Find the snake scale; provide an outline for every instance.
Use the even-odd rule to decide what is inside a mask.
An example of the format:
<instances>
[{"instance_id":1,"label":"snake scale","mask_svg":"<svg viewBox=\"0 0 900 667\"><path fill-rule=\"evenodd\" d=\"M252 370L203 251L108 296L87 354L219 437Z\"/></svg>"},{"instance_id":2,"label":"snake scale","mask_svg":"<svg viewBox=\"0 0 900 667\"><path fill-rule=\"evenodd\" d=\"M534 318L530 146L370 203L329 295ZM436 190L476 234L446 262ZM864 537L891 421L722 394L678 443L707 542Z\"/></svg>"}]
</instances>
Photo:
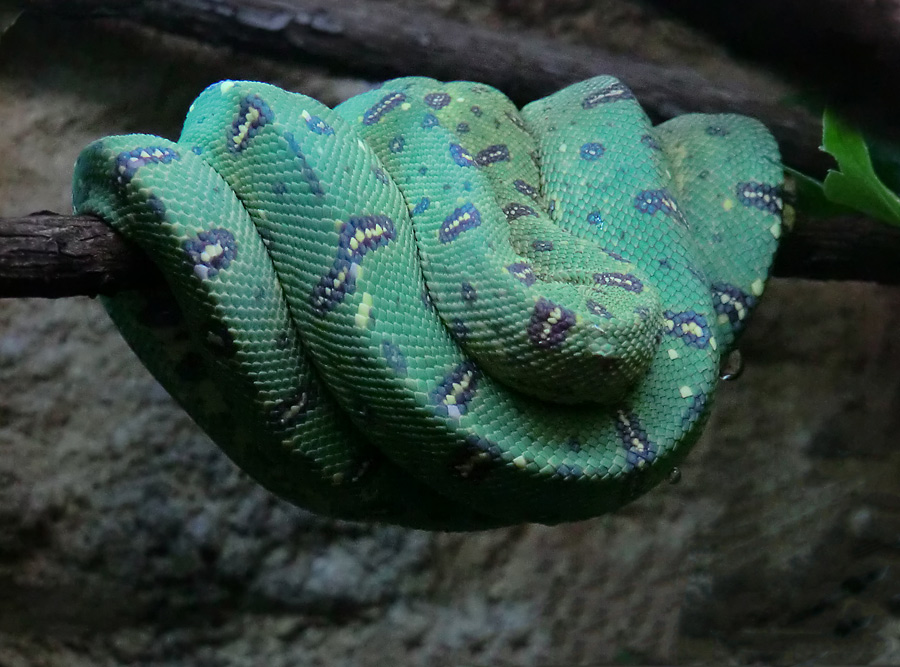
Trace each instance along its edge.
<instances>
[{"instance_id":1,"label":"snake scale","mask_svg":"<svg viewBox=\"0 0 900 667\"><path fill-rule=\"evenodd\" d=\"M487 85L412 77L395 79L330 108L308 97L256 82L224 81L208 87L192 105L177 143L150 134L106 137L84 148L74 170L74 211L98 216L141 247L164 274L166 287L147 293L122 293L104 300L110 315L139 358L186 411L241 468L276 494L324 515L441 530L473 530L525 522L555 523L585 519L619 508L667 476L698 438L709 413L721 358L729 351L762 293L781 229L783 170L775 140L757 120L735 115L684 115L654 127L625 84L603 75L566 88L519 110L507 97Z\"/></svg>"}]
</instances>

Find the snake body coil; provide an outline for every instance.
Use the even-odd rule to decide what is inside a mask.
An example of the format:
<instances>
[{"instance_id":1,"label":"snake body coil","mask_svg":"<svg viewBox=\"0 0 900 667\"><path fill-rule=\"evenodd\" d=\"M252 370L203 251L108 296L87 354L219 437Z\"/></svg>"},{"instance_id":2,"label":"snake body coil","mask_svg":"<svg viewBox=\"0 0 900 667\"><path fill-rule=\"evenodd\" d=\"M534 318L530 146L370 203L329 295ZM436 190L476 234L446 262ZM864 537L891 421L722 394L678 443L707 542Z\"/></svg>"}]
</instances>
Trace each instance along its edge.
<instances>
[{"instance_id":1,"label":"snake body coil","mask_svg":"<svg viewBox=\"0 0 900 667\"><path fill-rule=\"evenodd\" d=\"M588 518L621 506L664 478L698 438L709 411L721 356L728 352L761 294L781 229L781 165L775 140L757 121L735 115L688 115L653 128L629 89L611 77L597 77L517 110L506 97L486 85L415 78L396 79L331 109L308 97L259 83L227 81L211 86L192 105L178 143L145 134L106 138L85 148L73 176L75 211L97 215L141 246L164 273L169 288L148 294L124 293L105 301L114 322L150 371L238 465L271 490L303 507L332 516L449 530L477 529L528 521L552 523Z\"/></svg>"}]
</instances>

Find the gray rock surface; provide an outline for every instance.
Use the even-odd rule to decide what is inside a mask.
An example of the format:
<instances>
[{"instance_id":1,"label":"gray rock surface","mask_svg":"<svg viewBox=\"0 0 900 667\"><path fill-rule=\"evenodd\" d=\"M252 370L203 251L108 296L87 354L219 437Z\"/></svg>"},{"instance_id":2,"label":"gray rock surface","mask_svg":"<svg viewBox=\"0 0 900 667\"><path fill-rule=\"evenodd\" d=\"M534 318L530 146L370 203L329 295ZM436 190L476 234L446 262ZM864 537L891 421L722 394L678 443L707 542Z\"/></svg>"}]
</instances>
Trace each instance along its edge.
<instances>
[{"instance_id":1,"label":"gray rock surface","mask_svg":"<svg viewBox=\"0 0 900 667\"><path fill-rule=\"evenodd\" d=\"M662 487L613 516L556 528L529 526L469 535L445 535L320 520L269 495L238 471L171 401L120 340L98 304L88 299L0 301L0 666L161 665L346 665L694 663L743 664L900 662L900 516L898 432L900 425L900 292L875 286L775 281L742 345L747 368L740 381L722 386L709 430L684 466L680 484ZM260 78L334 103L364 85L145 33L25 17L0 40L0 97L4 106L0 153L0 216L44 209L68 210L70 169L80 148L100 135L140 130L174 136L189 102L207 83L222 78ZM585 27L571 16L553 26ZM630 18L628 39L645 26Z\"/></svg>"}]
</instances>

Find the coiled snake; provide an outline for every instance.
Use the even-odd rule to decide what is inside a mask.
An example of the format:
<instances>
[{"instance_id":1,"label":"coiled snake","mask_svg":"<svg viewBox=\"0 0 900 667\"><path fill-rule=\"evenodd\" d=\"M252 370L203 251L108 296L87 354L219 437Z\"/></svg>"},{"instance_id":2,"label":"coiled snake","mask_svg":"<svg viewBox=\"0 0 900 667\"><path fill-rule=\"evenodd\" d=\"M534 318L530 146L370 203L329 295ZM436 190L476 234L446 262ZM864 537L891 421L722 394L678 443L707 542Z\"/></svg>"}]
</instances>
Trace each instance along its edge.
<instances>
[{"instance_id":1,"label":"coiled snake","mask_svg":"<svg viewBox=\"0 0 900 667\"><path fill-rule=\"evenodd\" d=\"M301 506L330 516L448 530L478 529L521 522L557 523L596 516L625 504L666 476L698 438L708 415L722 355L728 352L763 290L781 227L783 173L776 142L758 121L735 115L686 115L653 127L628 88L609 76L571 86L518 110L503 94L485 84L397 78L331 109L308 97L256 82L225 81L208 87L192 105L178 143L148 135L111 136L90 144L79 157L74 174L74 210L97 215L141 246L164 273L169 288L150 293L123 293L104 301L114 321L146 367L237 464L266 487Z\"/></svg>"}]
</instances>

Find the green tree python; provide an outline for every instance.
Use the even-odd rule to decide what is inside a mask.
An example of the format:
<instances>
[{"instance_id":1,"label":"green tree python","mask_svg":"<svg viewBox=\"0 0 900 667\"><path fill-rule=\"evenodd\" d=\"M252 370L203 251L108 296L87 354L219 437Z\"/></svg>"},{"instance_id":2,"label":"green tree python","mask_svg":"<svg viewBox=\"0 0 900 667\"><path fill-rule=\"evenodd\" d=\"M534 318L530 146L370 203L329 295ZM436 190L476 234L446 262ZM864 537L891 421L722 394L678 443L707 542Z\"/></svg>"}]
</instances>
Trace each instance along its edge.
<instances>
[{"instance_id":1,"label":"green tree python","mask_svg":"<svg viewBox=\"0 0 900 667\"><path fill-rule=\"evenodd\" d=\"M668 476L698 438L709 414L721 359L731 349L763 291L781 230L783 169L775 140L758 121L738 115L684 115L654 127L626 85L601 75L519 108L489 85L413 77L391 80L331 109L309 97L257 82L224 81L208 87L191 106L178 142L142 134L102 138L83 150L74 169L74 211L97 215L143 249L165 276L166 288L105 298L105 305L127 342L168 392L240 467L274 493L322 515L440 530L474 530L525 522L552 524L585 519L619 508Z\"/></svg>"}]
</instances>

